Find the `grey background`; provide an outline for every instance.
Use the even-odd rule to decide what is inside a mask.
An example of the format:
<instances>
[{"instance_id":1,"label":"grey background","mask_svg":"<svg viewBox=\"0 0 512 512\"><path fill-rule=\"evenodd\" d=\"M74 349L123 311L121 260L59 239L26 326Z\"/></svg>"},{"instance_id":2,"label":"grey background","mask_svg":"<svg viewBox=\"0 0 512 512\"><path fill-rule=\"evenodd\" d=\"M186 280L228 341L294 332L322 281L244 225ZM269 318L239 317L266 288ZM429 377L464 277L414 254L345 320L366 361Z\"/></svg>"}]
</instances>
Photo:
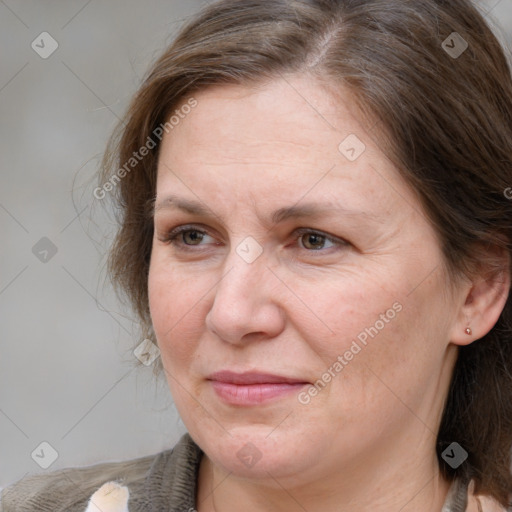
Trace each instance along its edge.
<instances>
[{"instance_id":1,"label":"grey background","mask_svg":"<svg viewBox=\"0 0 512 512\"><path fill-rule=\"evenodd\" d=\"M90 183L108 136L150 64L170 41L184 19L205 3L198 0L108 0L40 1L0 0L0 131L1 172L0 179L0 489L29 473L134 458L172 447L186 430L175 411L166 382L154 383L151 367L134 370L130 348L136 340L136 327L107 285L103 286L108 235L115 227L111 219L93 208ZM512 0L493 0L478 2L505 45L512 47ZM58 42L57 51L43 60L30 45L45 30ZM51 466L43 470L30 455L44 442L48 442L59 455ZM58 250L45 264L33 252L33 246L46 236ZM51 450L43 445L44 457L51 457Z\"/></svg>"}]
</instances>

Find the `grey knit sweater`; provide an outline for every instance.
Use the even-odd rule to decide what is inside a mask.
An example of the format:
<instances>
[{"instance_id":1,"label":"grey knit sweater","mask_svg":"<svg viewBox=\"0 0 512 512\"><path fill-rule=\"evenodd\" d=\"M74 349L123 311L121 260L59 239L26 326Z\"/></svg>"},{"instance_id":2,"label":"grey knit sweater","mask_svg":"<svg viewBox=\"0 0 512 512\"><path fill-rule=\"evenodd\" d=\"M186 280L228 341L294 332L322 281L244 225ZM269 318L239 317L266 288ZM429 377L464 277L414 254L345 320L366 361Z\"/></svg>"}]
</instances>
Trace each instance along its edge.
<instances>
[{"instance_id":1,"label":"grey knit sweater","mask_svg":"<svg viewBox=\"0 0 512 512\"><path fill-rule=\"evenodd\" d=\"M27 476L3 490L0 499L0 512L84 512L91 495L107 481L116 481L128 487L130 492L129 507L130 512L195 512L198 469L203 453L187 432L181 438L174 448L156 454L122 462L113 462L78 468L68 468L43 474ZM448 496L442 512L465 512L467 501L467 486L455 481Z\"/></svg>"}]
</instances>

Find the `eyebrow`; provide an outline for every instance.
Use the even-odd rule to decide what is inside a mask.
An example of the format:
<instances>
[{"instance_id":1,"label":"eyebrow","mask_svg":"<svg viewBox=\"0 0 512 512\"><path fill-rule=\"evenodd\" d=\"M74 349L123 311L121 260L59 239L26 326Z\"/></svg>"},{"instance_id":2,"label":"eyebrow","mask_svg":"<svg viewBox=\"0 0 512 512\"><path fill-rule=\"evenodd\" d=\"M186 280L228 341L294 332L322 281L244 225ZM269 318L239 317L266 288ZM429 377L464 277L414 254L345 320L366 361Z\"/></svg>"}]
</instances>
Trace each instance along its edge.
<instances>
[{"instance_id":1,"label":"eyebrow","mask_svg":"<svg viewBox=\"0 0 512 512\"><path fill-rule=\"evenodd\" d=\"M384 222L376 215L368 212L351 210L344 208L337 204L329 202L325 203L315 203L312 202L299 205L294 205L280 208L274 211L270 217L272 224L277 224L291 218L305 218L318 217L322 215L334 213L352 217L362 217L373 221ZM153 209L152 216L154 216L158 211L168 209L178 209L193 215L208 217L209 216L214 216L222 220L222 217L212 212L212 210L200 202L179 197L174 195L171 195L164 198L157 203Z\"/></svg>"}]
</instances>

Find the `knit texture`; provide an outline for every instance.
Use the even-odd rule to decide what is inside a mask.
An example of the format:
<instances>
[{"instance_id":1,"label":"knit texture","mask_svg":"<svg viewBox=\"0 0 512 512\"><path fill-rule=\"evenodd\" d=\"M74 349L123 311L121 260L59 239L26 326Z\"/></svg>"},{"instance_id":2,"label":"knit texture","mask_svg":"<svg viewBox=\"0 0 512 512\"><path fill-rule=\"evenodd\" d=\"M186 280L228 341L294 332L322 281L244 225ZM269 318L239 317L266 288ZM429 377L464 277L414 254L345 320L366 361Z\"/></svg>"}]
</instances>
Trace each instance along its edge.
<instances>
[{"instance_id":1,"label":"knit texture","mask_svg":"<svg viewBox=\"0 0 512 512\"><path fill-rule=\"evenodd\" d=\"M181 438L174 448L156 454L121 462L113 462L78 468L69 468L42 474L26 476L3 490L0 499L0 512L84 512L90 497L107 481L116 481L130 489L129 512L188 512L194 510L197 482L197 478L202 452L186 432Z\"/></svg>"}]
</instances>

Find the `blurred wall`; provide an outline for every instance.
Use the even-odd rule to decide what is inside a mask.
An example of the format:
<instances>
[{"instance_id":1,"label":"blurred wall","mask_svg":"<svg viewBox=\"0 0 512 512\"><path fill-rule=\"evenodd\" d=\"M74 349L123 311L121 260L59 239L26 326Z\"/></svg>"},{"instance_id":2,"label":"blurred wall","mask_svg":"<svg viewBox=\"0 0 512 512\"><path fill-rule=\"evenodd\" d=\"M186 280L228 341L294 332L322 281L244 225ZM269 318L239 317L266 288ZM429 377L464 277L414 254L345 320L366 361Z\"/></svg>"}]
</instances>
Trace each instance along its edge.
<instances>
[{"instance_id":1,"label":"blurred wall","mask_svg":"<svg viewBox=\"0 0 512 512\"><path fill-rule=\"evenodd\" d=\"M138 86L150 63L170 41L185 18L199 9L200 0L19 1L7 0L0 2L1 71L0 76L0 152L2 156L0 178L0 330L0 488L30 472L38 473L66 467L137 457L171 447L185 431L174 408L166 383L155 385L150 367L135 371L129 360L136 330L108 287L104 286L106 241L100 235L109 231L111 220L93 207L89 183L108 136Z\"/></svg>"},{"instance_id":2,"label":"blurred wall","mask_svg":"<svg viewBox=\"0 0 512 512\"><path fill-rule=\"evenodd\" d=\"M0 489L29 473L37 473L56 469L138 457L172 447L185 430L178 417L165 382L154 384L150 366L136 372L128 361L135 356L128 351L134 342L134 325L108 287L103 287L105 256L108 239L101 240L101 233L116 228L108 218L98 221L86 183L92 176L110 131L123 112L149 64L170 41L183 20L203 4L198 0L112 0L106 1L0 0L1 71L0 76L0 152L2 159L0 178L0 349ZM512 46L512 0L491 0L478 3L496 28L503 43Z\"/></svg>"}]
</instances>

